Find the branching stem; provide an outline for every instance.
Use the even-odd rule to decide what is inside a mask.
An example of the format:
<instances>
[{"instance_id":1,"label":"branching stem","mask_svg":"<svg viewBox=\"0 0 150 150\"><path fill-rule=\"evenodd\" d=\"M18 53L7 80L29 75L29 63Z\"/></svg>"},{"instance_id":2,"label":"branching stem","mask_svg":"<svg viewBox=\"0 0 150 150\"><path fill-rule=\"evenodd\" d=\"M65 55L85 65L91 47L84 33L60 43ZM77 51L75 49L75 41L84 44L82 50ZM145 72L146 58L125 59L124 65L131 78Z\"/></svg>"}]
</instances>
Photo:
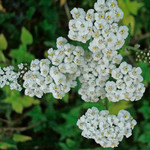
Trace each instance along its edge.
<instances>
[{"instance_id":1,"label":"branching stem","mask_svg":"<svg viewBox=\"0 0 150 150\"><path fill-rule=\"evenodd\" d=\"M38 121L40 122L35 122L37 123L30 125L32 126L22 127L8 127L2 128L0 129L4 132L11 131L13 132L14 131L22 132L33 128L38 125L42 123L42 121Z\"/></svg>"},{"instance_id":2,"label":"branching stem","mask_svg":"<svg viewBox=\"0 0 150 150\"><path fill-rule=\"evenodd\" d=\"M65 10L67 15L68 20L72 19L71 18L70 12L67 2L67 0L66 1L64 5Z\"/></svg>"}]
</instances>

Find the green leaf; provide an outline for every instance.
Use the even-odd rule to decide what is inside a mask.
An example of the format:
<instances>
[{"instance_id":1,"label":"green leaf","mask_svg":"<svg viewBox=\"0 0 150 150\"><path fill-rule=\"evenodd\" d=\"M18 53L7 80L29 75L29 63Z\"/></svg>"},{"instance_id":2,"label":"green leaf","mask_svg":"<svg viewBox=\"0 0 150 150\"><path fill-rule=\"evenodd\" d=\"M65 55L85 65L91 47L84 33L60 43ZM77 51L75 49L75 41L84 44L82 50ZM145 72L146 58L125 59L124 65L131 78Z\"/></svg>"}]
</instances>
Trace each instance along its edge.
<instances>
[{"instance_id":1,"label":"green leaf","mask_svg":"<svg viewBox=\"0 0 150 150\"><path fill-rule=\"evenodd\" d=\"M14 101L10 102L12 105L13 110L16 111L16 112L21 114L23 110L23 106L20 101ZM7 102L9 101L4 101Z\"/></svg>"},{"instance_id":2,"label":"green leaf","mask_svg":"<svg viewBox=\"0 0 150 150\"><path fill-rule=\"evenodd\" d=\"M0 34L0 50L6 50L8 45L7 42L7 41L4 35L2 34Z\"/></svg>"},{"instance_id":3,"label":"green leaf","mask_svg":"<svg viewBox=\"0 0 150 150\"><path fill-rule=\"evenodd\" d=\"M67 144L61 143L57 144L59 145L60 150L71 150L65 145Z\"/></svg>"},{"instance_id":4,"label":"green leaf","mask_svg":"<svg viewBox=\"0 0 150 150\"><path fill-rule=\"evenodd\" d=\"M28 45L32 44L33 42L33 38L31 33L24 27L23 27L21 31L21 40L23 44Z\"/></svg>"},{"instance_id":5,"label":"green leaf","mask_svg":"<svg viewBox=\"0 0 150 150\"><path fill-rule=\"evenodd\" d=\"M137 15L138 11L143 5L144 4L140 2L140 3L136 1L126 0L119 0L118 3L119 3L119 7L121 8L124 13L123 24L127 25L127 27L130 23L131 25L131 35L135 34L134 33L135 25L135 20L133 16L131 15Z\"/></svg>"},{"instance_id":6,"label":"green leaf","mask_svg":"<svg viewBox=\"0 0 150 150\"><path fill-rule=\"evenodd\" d=\"M138 141L145 143L150 143L150 131L147 131L139 137Z\"/></svg>"},{"instance_id":7,"label":"green leaf","mask_svg":"<svg viewBox=\"0 0 150 150\"><path fill-rule=\"evenodd\" d=\"M43 113L41 108L40 105L38 105L34 106L34 107L31 111L26 114L26 115L31 117L32 119L30 122L30 124L33 124L39 121L41 121L45 122L47 119L44 113ZM35 127L34 126L34 131L38 131L43 129L40 128L42 128L46 125L43 123L39 125Z\"/></svg>"},{"instance_id":8,"label":"green leaf","mask_svg":"<svg viewBox=\"0 0 150 150\"><path fill-rule=\"evenodd\" d=\"M62 113L62 117L66 120L67 126L74 126L76 123L80 114L81 107L74 107L76 108L72 108L68 113Z\"/></svg>"},{"instance_id":9,"label":"green leaf","mask_svg":"<svg viewBox=\"0 0 150 150\"><path fill-rule=\"evenodd\" d=\"M138 11L144 4L141 2L136 1L126 0L126 4L127 8L131 14L132 13L133 15L137 15Z\"/></svg>"},{"instance_id":10,"label":"green leaf","mask_svg":"<svg viewBox=\"0 0 150 150\"><path fill-rule=\"evenodd\" d=\"M10 51L10 56L14 59L15 59L18 64L20 63L27 62L25 63L29 63L34 59L36 58L31 54L28 52L27 53L27 49L26 45L20 45L18 49L14 49Z\"/></svg>"},{"instance_id":11,"label":"green leaf","mask_svg":"<svg viewBox=\"0 0 150 150\"><path fill-rule=\"evenodd\" d=\"M17 146L4 142L0 142L0 149L3 150L7 150L9 148L15 148Z\"/></svg>"},{"instance_id":12,"label":"green leaf","mask_svg":"<svg viewBox=\"0 0 150 150\"><path fill-rule=\"evenodd\" d=\"M67 138L66 142L68 146L68 147L73 148L76 146L76 142L74 140L68 139Z\"/></svg>"},{"instance_id":13,"label":"green leaf","mask_svg":"<svg viewBox=\"0 0 150 150\"><path fill-rule=\"evenodd\" d=\"M63 98L64 102L68 103L69 99L69 94L67 92Z\"/></svg>"},{"instance_id":14,"label":"green leaf","mask_svg":"<svg viewBox=\"0 0 150 150\"><path fill-rule=\"evenodd\" d=\"M110 114L112 114L117 115L120 110L122 109L126 109L131 107L131 106L130 102L123 100L115 103L111 102L109 102L110 107L109 105L109 110Z\"/></svg>"},{"instance_id":15,"label":"green leaf","mask_svg":"<svg viewBox=\"0 0 150 150\"><path fill-rule=\"evenodd\" d=\"M33 139L29 136L18 134L14 134L13 136L13 140L16 142L23 142L28 141Z\"/></svg>"},{"instance_id":16,"label":"green leaf","mask_svg":"<svg viewBox=\"0 0 150 150\"><path fill-rule=\"evenodd\" d=\"M141 67L142 71L143 69L142 75L145 83L149 82L150 84L150 66L149 68L148 63L140 62L139 61L138 66Z\"/></svg>"},{"instance_id":17,"label":"green leaf","mask_svg":"<svg viewBox=\"0 0 150 150\"><path fill-rule=\"evenodd\" d=\"M123 1L125 0L119 0L118 3L119 7L121 8L124 13L125 16L128 16L130 14L129 9L128 11L126 4L127 6L126 1L127 0Z\"/></svg>"},{"instance_id":18,"label":"green leaf","mask_svg":"<svg viewBox=\"0 0 150 150\"><path fill-rule=\"evenodd\" d=\"M27 107L30 107L32 105L39 104L39 100L36 100L30 97L26 96L21 96L19 92L14 90L11 91L10 89L6 89L9 87L5 87L5 89L10 93L7 93L7 95L6 99L3 100L3 102L12 104L12 107L14 111L18 113L22 113L23 109Z\"/></svg>"},{"instance_id":19,"label":"green leaf","mask_svg":"<svg viewBox=\"0 0 150 150\"><path fill-rule=\"evenodd\" d=\"M128 16L130 13L134 15L137 15L138 11L144 4L142 2L138 2L135 0L131 1L133 0L119 0L118 3L119 3L119 7L123 10L125 16Z\"/></svg>"},{"instance_id":20,"label":"green leaf","mask_svg":"<svg viewBox=\"0 0 150 150\"><path fill-rule=\"evenodd\" d=\"M150 113L150 107L148 101L143 101L142 107L138 110L138 111L142 113L145 118L145 119L149 119Z\"/></svg>"},{"instance_id":21,"label":"green leaf","mask_svg":"<svg viewBox=\"0 0 150 150\"><path fill-rule=\"evenodd\" d=\"M31 19L34 14L36 10L35 7L30 7L27 11L27 13L26 14L28 19Z\"/></svg>"},{"instance_id":22,"label":"green leaf","mask_svg":"<svg viewBox=\"0 0 150 150\"><path fill-rule=\"evenodd\" d=\"M131 15L127 15L129 16L125 16L123 19L123 24L127 26L130 24L131 26L131 35L135 34L134 33L135 24L135 20L133 16Z\"/></svg>"},{"instance_id":23,"label":"green leaf","mask_svg":"<svg viewBox=\"0 0 150 150\"><path fill-rule=\"evenodd\" d=\"M106 108L104 108L104 103L100 102L98 103L92 102L94 103L90 102L84 102L83 107L83 108L87 109L93 107L97 107L100 111Z\"/></svg>"}]
</instances>

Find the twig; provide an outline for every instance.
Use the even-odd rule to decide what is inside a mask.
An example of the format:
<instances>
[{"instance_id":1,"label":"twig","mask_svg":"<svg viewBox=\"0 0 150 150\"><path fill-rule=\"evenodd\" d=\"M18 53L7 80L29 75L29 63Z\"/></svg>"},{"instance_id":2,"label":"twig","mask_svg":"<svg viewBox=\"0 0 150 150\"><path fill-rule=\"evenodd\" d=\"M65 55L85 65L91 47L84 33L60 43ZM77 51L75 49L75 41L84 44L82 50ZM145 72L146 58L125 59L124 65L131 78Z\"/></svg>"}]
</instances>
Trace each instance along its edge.
<instances>
[{"instance_id":1,"label":"twig","mask_svg":"<svg viewBox=\"0 0 150 150\"><path fill-rule=\"evenodd\" d=\"M4 132L11 131L13 132L14 131L22 132L33 128L38 125L42 123L42 121L38 121L40 122L35 122L37 123L30 125L32 126L24 127L10 127L2 128L0 129Z\"/></svg>"},{"instance_id":2,"label":"twig","mask_svg":"<svg viewBox=\"0 0 150 150\"><path fill-rule=\"evenodd\" d=\"M19 123L24 119L25 115L24 113L21 117L13 121L13 125L15 125Z\"/></svg>"},{"instance_id":3,"label":"twig","mask_svg":"<svg viewBox=\"0 0 150 150\"><path fill-rule=\"evenodd\" d=\"M136 63L131 55L128 55L128 59L129 59L133 66L137 66Z\"/></svg>"},{"instance_id":4,"label":"twig","mask_svg":"<svg viewBox=\"0 0 150 150\"><path fill-rule=\"evenodd\" d=\"M128 49L125 49L125 53L126 53L128 58L133 65L134 66L136 66L136 63L131 55L130 56L127 50Z\"/></svg>"},{"instance_id":5,"label":"twig","mask_svg":"<svg viewBox=\"0 0 150 150\"><path fill-rule=\"evenodd\" d=\"M0 117L0 121L8 124L9 124L13 123L5 119L1 118Z\"/></svg>"},{"instance_id":6,"label":"twig","mask_svg":"<svg viewBox=\"0 0 150 150\"><path fill-rule=\"evenodd\" d=\"M150 37L150 33L147 33L140 36L137 36L133 39L131 40L131 44L133 44L137 42L146 38L149 38Z\"/></svg>"},{"instance_id":7,"label":"twig","mask_svg":"<svg viewBox=\"0 0 150 150\"><path fill-rule=\"evenodd\" d=\"M12 65L10 63L6 62L0 61L0 64L7 65Z\"/></svg>"},{"instance_id":8,"label":"twig","mask_svg":"<svg viewBox=\"0 0 150 150\"><path fill-rule=\"evenodd\" d=\"M66 1L64 4L64 6L67 16L68 20L72 19L71 18L70 12L67 2L67 0Z\"/></svg>"}]
</instances>

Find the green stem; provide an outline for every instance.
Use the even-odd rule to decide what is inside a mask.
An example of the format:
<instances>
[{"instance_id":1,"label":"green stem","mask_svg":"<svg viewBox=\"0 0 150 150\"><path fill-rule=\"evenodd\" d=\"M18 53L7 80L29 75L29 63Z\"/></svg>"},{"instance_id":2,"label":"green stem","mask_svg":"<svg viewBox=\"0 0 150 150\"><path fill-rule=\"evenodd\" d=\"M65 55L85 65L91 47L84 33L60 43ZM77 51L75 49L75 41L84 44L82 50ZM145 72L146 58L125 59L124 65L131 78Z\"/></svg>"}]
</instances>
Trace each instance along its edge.
<instances>
[{"instance_id":1,"label":"green stem","mask_svg":"<svg viewBox=\"0 0 150 150\"><path fill-rule=\"evenodd\" d=\"M108 99L106 97L104 100L104 104L107 111L108 109Z\"/></svg>"},{"instance_id":2,"label":"green stem","mask_svg":"<svg viewBox=\"0 0 150 150\"><path fill-rule=\"evenodd\" d=\"M125 46L125 48L138 52L141 52L142 50L136 48L131 46Z\"/></svg>"}]
</instances>

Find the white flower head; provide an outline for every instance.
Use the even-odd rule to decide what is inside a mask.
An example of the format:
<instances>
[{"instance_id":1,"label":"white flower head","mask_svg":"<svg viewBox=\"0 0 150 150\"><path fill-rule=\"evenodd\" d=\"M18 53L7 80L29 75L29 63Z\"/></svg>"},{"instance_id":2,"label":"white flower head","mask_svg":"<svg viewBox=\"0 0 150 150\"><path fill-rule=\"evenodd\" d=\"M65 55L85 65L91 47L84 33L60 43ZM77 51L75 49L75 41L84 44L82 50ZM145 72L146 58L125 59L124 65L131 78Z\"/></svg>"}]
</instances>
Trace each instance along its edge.
<instances>
[{"instance_id":1,"label":"white flower head","mask_svg":"<svg viewBox=\"0 0 150 150\"><path fill-rule=\"evenodd\" d=\"M89 139L94 139L96 143L101 145L101 146L105 148L109 147L114 148L114 147L118 147L120 141L122 141L123 137L126 136L126 138L130 137L132 134L132 129L133 131L135 124L136 126L136 121L131 117L130 113L124 110L120 110L117 116L115 115L109 115L109 111L105 110L99 112L97 108L96 107L92 107L90 110L89 108L85 114L86 115L81 116L79 120L77 121L77 125L82 131L81 135Z\"/></svg>"},{"instance_id":2,"label":"white flower head","mask_svg":"<svg viewBox=\"0 0 150 150\"><path fill-rule=\"evenodd\" d=\"M72 17L75 19L84 19L85 17L85 11L81 8L73 8L71 11Z\"/></svg>"}]
</instances>

